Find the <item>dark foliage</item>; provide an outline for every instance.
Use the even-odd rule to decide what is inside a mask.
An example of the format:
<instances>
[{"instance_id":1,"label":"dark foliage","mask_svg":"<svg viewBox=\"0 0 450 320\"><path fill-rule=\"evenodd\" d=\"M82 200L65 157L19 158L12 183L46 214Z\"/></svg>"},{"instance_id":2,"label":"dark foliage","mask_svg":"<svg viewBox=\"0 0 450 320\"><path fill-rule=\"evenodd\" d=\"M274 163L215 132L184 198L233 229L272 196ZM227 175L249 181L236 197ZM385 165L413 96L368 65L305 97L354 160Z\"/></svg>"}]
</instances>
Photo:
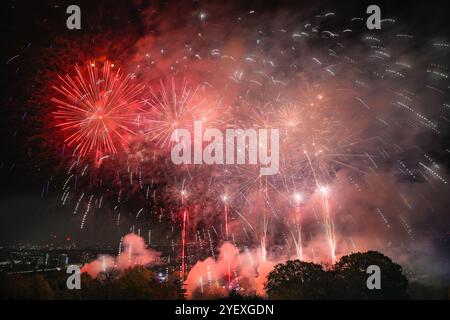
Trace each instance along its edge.
<instances>
[{"instance_id":1,"label":"dark foliage","mask_svg":"<svg viewBox=\"0 0 450 320\"><path fill-rule=\"evenodd\" d=\"M296 260L277 265L269 275L265 288L269 298L274 299L407 299L408 279L403 275L401 266L393 262L387 257L380 253L373 251L369 251L365 253L356 253L342 257L338 263L330 270L324 270L321 265ZM371 265L376 265L380 267L381 275L381 290L369 290L367 286L367 280L370 275L366 270Z\"/></svg>"}]
</instances>

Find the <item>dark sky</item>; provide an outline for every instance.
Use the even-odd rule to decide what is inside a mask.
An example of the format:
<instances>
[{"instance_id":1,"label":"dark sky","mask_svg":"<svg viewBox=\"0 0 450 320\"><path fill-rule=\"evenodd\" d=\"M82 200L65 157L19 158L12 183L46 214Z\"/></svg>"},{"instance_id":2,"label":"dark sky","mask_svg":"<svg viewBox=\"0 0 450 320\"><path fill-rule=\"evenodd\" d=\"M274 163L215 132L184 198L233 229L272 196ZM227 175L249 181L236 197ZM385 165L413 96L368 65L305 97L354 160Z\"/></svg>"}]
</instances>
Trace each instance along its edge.
<instances>
[{"instance_id":1,"label":"dark sky","mask_svg":"<svg viewBox=\"0 0 450 320\"><path fill-rule=\"evenodd\" d=\"M139 34L142 30L139 13L148 1L128 1L1 1L1 38L0 72L1 76L0 119L0 244L28 241L48 241L50 234L56 234L60 237L72 233L78 228L78 224L70 222L70 213L58 205L60 194L50 183L48 195L42 199L41 195L52 175L52 168L55 164L35 155L40 151L33 149L39 131L30 119L34 116L30 104L30 99L39 84L40 60L45 49L52 46L56 38L66 38L78 41L81 32L97 34L107 31L122 32L125 26L129 27ZM363 16L367 4L378 4L382 11L382 18L395 17L407 22L404 27L415 34L419 51L422 44L436 37L449 35L449 1L344 1L340 0L332 1L268 1L242 1L242 10L255 9L269 12L274 9L285 8L294 12L309 7L312 2L319 13L325 8L330 11L347 12L346 16ZM65 8L72 3L78 4L82 9L82 19L83 29L79 31L68 31L65 26L66 15ZM108 228L108 223L103 223L99 217L98 227ZM448 137L444 135L441 142L443 145ZM111 234L111 239L115 238L116 234ZM193 6L199 5L193 1Z\"/></svg>"}]
</instances>

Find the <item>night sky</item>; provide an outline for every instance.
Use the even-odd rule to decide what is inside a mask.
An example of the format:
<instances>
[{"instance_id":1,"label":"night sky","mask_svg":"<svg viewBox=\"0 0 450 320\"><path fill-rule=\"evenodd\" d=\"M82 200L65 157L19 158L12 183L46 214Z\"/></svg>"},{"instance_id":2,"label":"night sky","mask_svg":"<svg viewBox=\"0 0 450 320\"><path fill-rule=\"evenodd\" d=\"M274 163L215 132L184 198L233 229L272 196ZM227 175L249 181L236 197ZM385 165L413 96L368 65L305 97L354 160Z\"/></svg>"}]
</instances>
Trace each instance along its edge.
<instances>
[{"instance_id":1,"label":"night sky","mask_svg":"<svg viewBox=\"0 0 450 320\"><path fill-rule=\"evenodd\" d=\"M123 66L125 70L132 70L142 57L142 53L152 42L146 38L152 29L154 38L163 37L173 29L174 43L183 43L183 21L177 22L176 15L194 16L200 10L219 11L220 1L209 4L193 1L178 8L174 2L137 1L1 1L1 47L0 148L0 245L9 245L23 242L38 243L65 243L67 236L83 243L106 242L116 243L133 223L139 205L129 205L133 215L123 215L123 226L117 228L112 204L96 211L89 219L85 229L80 231L80 217L73 214L75 200L69 205L61 206L62 188L68 166L61 154L62 142L50 114L53 107L50 100L55 94L51 90L57 75L71 73L74 65L89 57L97 58L106 56ZM379 4L383 17L397 19L396 32L415 35L403 52L399 49L399 56L408 57L423 70L430 67L429 60L434 61L434 53L428 51L431 43L448 40L450 28L448 14L450 5L448 1L338 1L245 1L224 7L227 15L238 16L253 10L262 17L254 26L254 30L267 26L276 28L277 24L268 18L280 11L290 17L289 23L294 24L296 17L313 16L327 12L336 12L336 17L321 24L322 30L341 30L346 28L350 18L364 16L368 4ZM417 203L417 215L398 224L414 229L415 239L393 235L385 242L396 249L392 252L404 249L408 258L415 257L409 250L413 247L426 251L428 255L422 255L416 260L436 261L437 273L444 273L448 262L450 226L448 185L436 183L435 191L426 189L427 181L392 173L399 164L392 159L380 165L380 175L392 176L396 189L403 189ZM424 161L416 155L425 153L438 163L440 174L448 181L449 159L449 79L440 89L445 90L438 103L447 103L447 109L440 113L434 109L437 102L423 93L421 110L439 122L439 134L431 134L422 128L409 136L408 127L401 127L402 113L386 114L398 131L387 135L396 143L408 145L401 154L397 153L398 160L408 165ZM74 2L82 9L82 29L70 31L66 27L66 7ZM352 221L359 210L351 199L342 202L346 221ZM449 74L449 48L445 55L435 59L444 73ZM348 40L358 50L359 40L366 31L361 25ZM421 95L421 78L416 73L408 88ZM386 212L399 210L394 200L385 196ZM155 11L161 12L161 16L175 15L165 26L164 18L152 20ZM171 227L168 221L154 236L163 238ZM341 227L342 232L359 233L362 226L355 227ZM139 225L143 228L159 220L155 215ZM157 206L166 208L172 205L162 198ZM360 197L360 201L365 201L376 208L371 199ZM211 23L211 28L216 26L213 16L204 23ZM202 228L209 222L201 221L195 226ZM418 199L420 193L426 195L428 200ZM218 15L217 24L227 21ZM376 91L371 93L374 101L378 99ZM162 181L158 192L166 190ZM138 79L147 79L142 71ZM425 203L431 203L432 207L427 209ZM177 173L169 173L170 179ZM342 219L339 225L346 225ZM375 196L372 192L367 198Z\"/></svg>"}]
</instances>

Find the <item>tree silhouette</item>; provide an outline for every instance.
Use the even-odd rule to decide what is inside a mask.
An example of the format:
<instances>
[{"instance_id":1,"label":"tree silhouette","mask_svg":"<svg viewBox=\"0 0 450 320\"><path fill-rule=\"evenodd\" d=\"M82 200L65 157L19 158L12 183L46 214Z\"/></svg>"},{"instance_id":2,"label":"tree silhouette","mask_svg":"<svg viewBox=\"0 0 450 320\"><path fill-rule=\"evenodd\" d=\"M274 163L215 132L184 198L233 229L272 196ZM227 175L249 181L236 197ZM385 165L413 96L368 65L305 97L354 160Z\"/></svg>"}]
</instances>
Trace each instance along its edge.
<instances>
[{"instance_id":1,"label":"tree silhouette","mask_svg":"<svg viewBox=\"0 0 450 320\"><path fill-rule=\"evenodd\" d=\"M42 274L34 274L32 275L4 275L0 276L1 287L0 294L0 299L14 299L27 300L31 299L38 300L46 300L54 298L54 292L47 281Z\"/></svg>"},{"instance_id":2,"label":"tree silhouette","mask_svg":"<svg viewBox=\"0 0 450 320\"><path fill-rule=\"evenodd\" d=\"M97 276L97 281L103 292L104 298L107 299L114 297L115 293L115 283L120 276L120 271L115 268L111 268L101 273Z\"/></svg>"},{"instance_id":3,"label":"tree silhouette","mask_svg":"<svg viewBox=\"0 0 450 320\"><path fill-rule=\"evenodd\" d=\"M339 296L345 299L405 299L409 297L406 292L408 285L408 280L402 273L402 267L398 264L394 263L390 258L376 251L370 251L363 253L355 253L342 257L338 263L334 267L334 277L336 281L336 287L340 292ZM369 290L367 286L367 278L371 275L367 273L367 268L371 265L375 265L379 267L381 272L381 289Z\"/></svg>"},{"instance_id":4,"label":"tree silhouette","mask_svg":"<svg viewBox=\"0 0 450 320\"><path fill-rule=\"evenodd\" d=\"M321 265L305 262L298 260L290 260L283 264L279 264L274 267L274 269L268 276L267 282L265 286L266 292L270 299L326 299L331 297L331 273L326 272Z\"/></svg>"},{"instance_id":5,"label":"tree silhouette","mask_svg":"<svg viewBox=\"0 0 450 320\"><path fill-rule=\"evenodd\" d=\"M160 283L156 280L155 274L151 271L142 266L138 266L124 270L114 283L115 285L115 294L114 298L139 300L146 299L180 299L180 290L176 283L171 281Z\"/></svg>"},{"instance_id":6,"label":"tree silhouette","mask_svg":"<svg viewBox=\"0 0 450 320\"><path fill-rule=\"evenodd\" d=\"M373 251L362 253L356 253L343 257L328 272L319 265L296 260L276 265L273 271L269 274L265 288L269 299L407 299L408 280L402 273L402 267L381 253ZM367 279L372 275L367 273L367 268L373 264L380 268L381 289L370 290L367 285Z\"/></svg>"}]
</instances>

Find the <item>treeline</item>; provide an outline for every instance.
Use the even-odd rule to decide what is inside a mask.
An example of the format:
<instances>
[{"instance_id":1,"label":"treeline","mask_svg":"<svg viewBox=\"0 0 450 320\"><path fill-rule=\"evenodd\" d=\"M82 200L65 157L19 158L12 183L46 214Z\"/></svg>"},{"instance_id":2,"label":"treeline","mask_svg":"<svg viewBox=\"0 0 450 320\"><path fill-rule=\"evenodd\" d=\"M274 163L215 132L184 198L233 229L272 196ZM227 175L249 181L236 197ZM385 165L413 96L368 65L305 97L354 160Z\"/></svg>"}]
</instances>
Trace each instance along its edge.
<instances>
[{"instance_id":1,"label":"treeline","mask_svg":"<svg viewBox=\"0 0 450 320\"><path fill-rule=\"evenodd\" d=\"M302 299L327 299L340 300L345 299L366 300L419 299L449 299L449 287L447 282L437 287L416 282L409 282L403 271L402 267L383 254L373 251L363 253L356 253L344 256L333 266L327 269L321 265L295 260L276 265L268 277L265 289L269 299L287 299L291 300Z\"/></svg>"},{"instance_id":2,"label":"treeline","mask_svg":"<svg viewBox=\"0 0 450 320\"><path fill-rule=\"evenodd\" d=\"M22 299L45 300L55 299L60 300L93 300L102 299L125 300L141 300L145 299L160 300L173 299L171 300L183 299L184 293L178 279L174 276L163 282L158 281L156 275L151 271L142 266L136 266L120 272L114 269L112 269L107 272L99 274L95 279L84 273L81 274L81 289L68 290L66 281L69 275L62 271L50 273L36 273L31 275L25 274L0 274L0 299Z\"/></svg>"},{"instance_id":3,"label":"treeline","mask_svg":"<svg viewBox=\"0 0 450 320\"><path fill-rule=\"evenodd\" d=\"M355 253L341 258L334 266L325 268L321 265L297 260L292 260L275 266L267 278L265 287L267 299L286 299L290 300L305 299L360 299L364 300L381 299L449 299L449 288L448 283L433 286L417 282L409 282L403 271L402 267L381 253L370 251L363 253ZM142 266L137 266L120 272L113 269L100 274L95 279L84 273L81 276L82 290L69 290L66 283L68 275L64 271L47 273L21 274L0 274L0 299L33 299L84 300L101 299L138 300L147 299L168 300L185 299L185 293L178 276L174 274L164 281L159 281L155 273ZM222 292L216 294L212 293L199 296L193 296L194 299L228 299L232 300L249 299L263 299L253 294L245 295L237 291L232 291L225 297ZM368 270L369 266L376 266L376 272L373 268Z\"/></svg>"}]
</instances>

